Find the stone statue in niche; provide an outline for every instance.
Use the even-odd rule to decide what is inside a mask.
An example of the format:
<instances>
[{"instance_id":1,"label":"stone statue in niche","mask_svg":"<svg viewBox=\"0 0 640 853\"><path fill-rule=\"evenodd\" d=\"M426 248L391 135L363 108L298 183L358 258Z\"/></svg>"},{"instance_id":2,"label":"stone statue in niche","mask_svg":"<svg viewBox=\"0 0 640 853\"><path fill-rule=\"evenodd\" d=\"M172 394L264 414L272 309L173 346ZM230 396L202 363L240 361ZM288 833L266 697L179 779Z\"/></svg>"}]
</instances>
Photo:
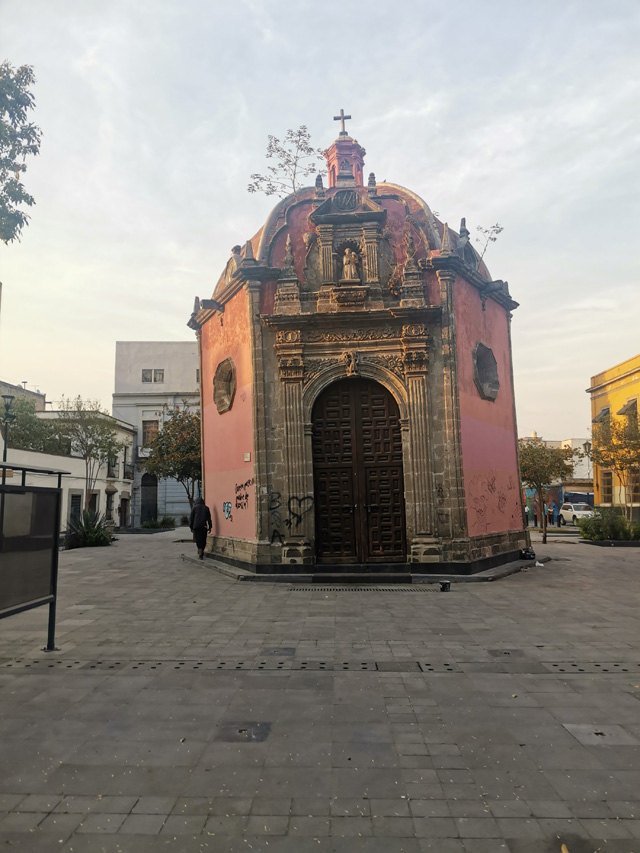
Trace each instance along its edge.
<instances>
[{"instance_id":1,"label":"stone statue in niche","mask_svg":"<svg viewBox=\"0 0 640 853\"><path fill-rule=\"evenodd\" d=\"M358 255L352 250L348 248L344 251L342 281L360 281L357 265L358 263Z\"/></svg>"},{"instance_id":2,"label":"stone statue in niche","mask_svg":"<svg viewBox=\"0 0 640 853\"><path fill-rule=\"evenodd\" d=\"M343 351L342 358L346 368L346 376L352 376L357 375L359 370L359 354L355 351Z\"/></svg>"}]
</instances>

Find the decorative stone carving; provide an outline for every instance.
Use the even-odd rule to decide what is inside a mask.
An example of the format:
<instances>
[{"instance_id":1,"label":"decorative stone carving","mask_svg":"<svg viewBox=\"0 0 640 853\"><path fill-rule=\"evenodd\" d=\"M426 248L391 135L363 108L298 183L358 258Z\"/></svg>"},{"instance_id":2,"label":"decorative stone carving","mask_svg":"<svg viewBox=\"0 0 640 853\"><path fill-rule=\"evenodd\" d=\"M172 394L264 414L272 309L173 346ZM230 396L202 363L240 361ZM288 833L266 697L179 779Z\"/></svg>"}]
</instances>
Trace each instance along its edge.
<instances>
[{"instance_id":1,"label":"decorative stone carving","mask_svg":"<svg viewBox=\"0 0 640 853\"><path fill-rule=\"evenodd\" d=\"M369 287L356 285L353 286L344 285L332 289L331 294L332 301L342 308L348 308L352 310L363 309L365 306L366 298L369 291Z\"/></svg>"},{"instance_id":2,"label":"decorative stone carving","mask_svg":"<svg viewBox=\"0 0 640 853\"><path fill-rule=\"evenodd\" d=\"M392 327L386 327L374 329L359 329L344 331L332 331L312 330L305 333L305 340L309 342L337 342L379 340L395 338L399 337L399 329Z\"/></svg>"},{"instance_id":3,"label":"decorative stone carving","mask_svg":"<svg viewBox=\"0 0 640 853\"><path fill-rule=\"evenodd\" d=\"M347 376L353 376L359 374L359 354L355 351L351 350L343 352L342 356L342 360L345 364Z\"/></svg>"},{"instance_id":4,"label":"decorative stone carving","mask_svg":"<svg viewBox=\"0 0 640 853\"><path fill-rule=\"evenodd\" d=\"M305 359L304 364L304 382L305 384L326 369L339 363L341 361L336 357L325 357L327 358Z\"/></svg>"},{"instance_id":5,"label":"decorative stone carving","mask_svg":"<svg viewBox=\"0 0 640 853\"><path fill-rule=\"evenodd\" d=\"M276 332L276 343L279 344L301 343L302 339L301 331L298 329L289 329L287 330L280 330Z\"/></svg>"},{"instance_id":6,"label":"decorative stone carving","mask_svg":"<svg viewBox=\"0 0 640 853\"><path fill-rule=\"evenodd\" d=\"M358 193L354 190L341 190L334 195L333 199L333 203L338 210L343 211L350 211L356 209L360 203L360 198Z\"/></svg>"},{"instance_id":7,"label":"decorative stone carving","mask_svg":"<svg viewBox=\"0 0 640 853\"><path fill-rule=\"evenodd\" d=\"M404 379L405 374L405 370L403 358L399 355L393 354L385 354L383 355L367 355L365 359L367 363L377 364L391 372L401 379Z\"/></svg>"},{"instance_id":8,"label":"decorative stone carving","mask_svg":"<svg viewBox=\"0 0 640 853\"><path fill-rule=\"evenodd\" d=\"M426 350L410 350L405 352L404 358L405 374L414 373L421 373L426 371L428 367L428 356Z\"/></svg>"},{"instance_id":9,"label":"decorative stone carving","mask_svg":"<svg viewBox=\"0 0 640 853\"><path fill-rule=\"evenodd\" d=\"M402 327L402 338L415 337L427 337L427 332L426 328L424 324L407 324Z\"/></svg>"},{"instance_id":10,"label":"decorative stone carving","mask_svg":"<svg viewBox=\"0 0 640 853\"><path fill-rule=\"evenodd\" d=\"M291 357L283 357L279 359L280 377L283 380L302 380L304 372L304 364L301 356L293 356Z\"/></svg>"},{"instance_id":11,"label":"decorative stone carving","mask_svg":"<svg viewBox=\"0 0 640 853\"><path fill-rule=\"evenodd\" d=\"M283 267L280 273L275 298L275 303L274 314L298 314L301 312L300 295L300 288L294 264L291 240L290 235L287 235L284 262Z\"/></svg>"},{"instance_id":12,"label":"decorative stone carving","mask_svg":"<svg viewBox=\"0 0 640 853\"><path fill-rule=\"evenodd\" d=\"M222 414L230 410L233 404L236 388L236 381L235 366L232 359L228 358L218 364L214 375L213 384L213 397L218 413Z\"/></svg>"}]
</instances>

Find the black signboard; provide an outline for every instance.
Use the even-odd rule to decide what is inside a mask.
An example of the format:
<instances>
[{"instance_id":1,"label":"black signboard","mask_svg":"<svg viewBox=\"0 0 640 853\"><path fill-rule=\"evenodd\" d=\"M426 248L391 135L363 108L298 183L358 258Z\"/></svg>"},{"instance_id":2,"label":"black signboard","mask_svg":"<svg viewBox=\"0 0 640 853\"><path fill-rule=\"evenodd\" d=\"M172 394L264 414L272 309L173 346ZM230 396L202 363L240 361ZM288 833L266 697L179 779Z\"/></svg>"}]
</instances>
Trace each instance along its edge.
<instances>
[{"instance_id":1,"label":"black signboard","mask_svg":"<svg viewBox=\"0 0 640 853\"><path fill-rule=\"evenodd\" d=\"M55 649L55 619L62 490L58 488L26 486L23 470L22 485L0 485L0 619L45 604L50 604L47 650Z\"/></svg>"}]
</instances>

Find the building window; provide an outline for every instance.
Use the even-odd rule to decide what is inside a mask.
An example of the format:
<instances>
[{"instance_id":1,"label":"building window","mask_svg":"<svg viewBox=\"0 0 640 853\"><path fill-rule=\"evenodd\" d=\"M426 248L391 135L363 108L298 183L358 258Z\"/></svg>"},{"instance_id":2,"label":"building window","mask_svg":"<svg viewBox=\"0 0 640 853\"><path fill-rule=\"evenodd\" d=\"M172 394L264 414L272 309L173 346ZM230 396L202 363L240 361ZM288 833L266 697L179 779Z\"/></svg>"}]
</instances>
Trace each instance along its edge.
<instances>
[{"instance_id":1,"label":"building window","mask_svg":"<svg viewBox=\"0 0 640 853\"><path fill-rule=\"evenodd\" d=\"M598 424L603 423L609 420L610 416L610 407L603 407L600 411L596 417L592 421L593 424Z\"/></svg>"},{"instance_id":2,"label":"building window","mask_svg":"<svg viewBox=\"0 0 640 853\"><path fill-rule=\"evenodd\" d=\"M106 520L110 521L113 520L113 505L114 497L113 493L107 492L106 495L106 503L105 514Z\"/></svg>"},{"instance_id":3,"label":"building window","mask_svg":"<svg viewBox=\"0 0 640 853\"><path fill-rule=\"evenodd\" d=\"M164 383L164 369L154 369L153 374L153 383Z\"/></svg>"},{"instance_id":4,"label":"building window","mask_svg":"<svg viewBox=\"0 0 640 853\"><path fill-rule=\"evenodd\" d=\"M107 473L107 478L117 478L118 474L118 462L116 456L112 456L108 458Z\"/></svg>"},{"instance_id":5,"label":"building window","mask_svg":"<svg viewBox=\"0 0 640 853\"><path fill-rule=\"evenodd\" d=\"M214 401L218 412L222 414L230 410L232 406L236 388L235 366L231 359L227 359L217 365L213 381Z\"/></svg>"},{"instance_id":6,"label":"building window","mask_svg":"<svg viewBox=\"0 0 640 853\"><path fill-rule=\"evenodd\" d=\"M82 494L70 494L69 522L74 523L80 520L82 512Z\"/></svg>"},{"instance_id":7,"label":"building window","mask_svg":"<svg viewBox=\"0 0 640 853\"><path fill-rule=\"evenodd\" d=\"M629 472L629 484L630 502L633 504L640 504L640 471L636 470Z\"/></svg>"},{"instance_id":8,"label":"building window","mask_svg":"<svg viewBox=\"0 0 640 853\"><path fill-rule=\"evenodd\" d=\"M610 471L604 471L601 475L601 504L612 504L613 488L613 473Z\"/></svg>"},{"instance_id":9,"label":"building window","mask_svg":"<svg viewBox=\"0 0 640 853\"><path fill-rule=\"evenodd\" d=\"M156 420L144 420L142 423L142 447L149 447L157 435L159 427L159 422Z\"/></svg>"},{"instance_id":10,"label":"building window","mask_svg":"<svg viewBox=\"0 0 640 853\"><path fill-rule=\"evenodd\" d=\"M196 368L196 384L199 384L200 380L200 372L199 368Z\"/></svg>"},{"instance_id":11,"label":"building window","mask_svg":"<svg viewBox=\"0 0 640 853\"><path fill-rule=\"evenodd\" d=\"M151 369L142 369L142 383L150 383L152 382L152 378L153 372Z\"/></svg>"},{"instance_id":12,"label":"building window","mask_svg":"<svg viewBox=\"0 0 640 853\"><path fill-rule=\"evenodd\" d=\"M89 503L88 508L89 511L95 514L98 512L98 493L94 491L90 493Z\"/></svg>"}]
</instances>

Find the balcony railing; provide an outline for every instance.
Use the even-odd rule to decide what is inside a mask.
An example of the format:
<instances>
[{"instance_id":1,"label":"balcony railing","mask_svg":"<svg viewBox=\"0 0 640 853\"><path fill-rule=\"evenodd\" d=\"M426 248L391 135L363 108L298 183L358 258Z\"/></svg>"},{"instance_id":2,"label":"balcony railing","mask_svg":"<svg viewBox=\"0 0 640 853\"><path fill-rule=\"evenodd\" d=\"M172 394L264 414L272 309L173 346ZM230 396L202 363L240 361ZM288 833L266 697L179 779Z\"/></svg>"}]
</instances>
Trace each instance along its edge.
<instances>
[{"instance_id":1,"label":"balcony railing","mask_svg":"<svg viewBox=\"0 0 640 853\"><path fill-rule=\"evenodd\" d=\"M119 467L117 463L109 463L107 470L107 478L113 479L117 479L118 475L118 467Z\"/></svg>"},{"instance_id":2,"label":"balcony railing","mask_svg":"<svg viewBox=\"0 0 640 853\"><path fill-rule=\"evenodd\" d=\"M128 480L134 480L134 465L129 463L123 463L123 479Z\"/></svg>"}]
</instances>

